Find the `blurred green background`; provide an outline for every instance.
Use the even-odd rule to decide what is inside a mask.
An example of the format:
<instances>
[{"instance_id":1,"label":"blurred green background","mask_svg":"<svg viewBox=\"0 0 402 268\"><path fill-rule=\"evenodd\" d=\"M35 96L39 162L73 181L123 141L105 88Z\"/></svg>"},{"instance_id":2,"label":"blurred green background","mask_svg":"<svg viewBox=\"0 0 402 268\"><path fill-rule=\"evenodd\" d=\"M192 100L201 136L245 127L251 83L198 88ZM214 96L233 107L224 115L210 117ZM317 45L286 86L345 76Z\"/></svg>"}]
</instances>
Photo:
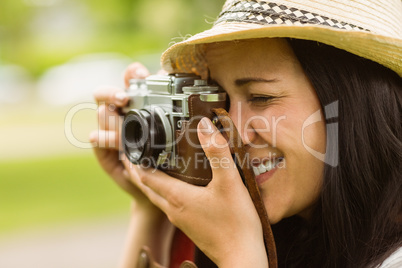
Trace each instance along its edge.
<instances>
[{"instance_id":1,"label":"blurred green background","mask_svg":"<svg viewBox=\"0 0 402 268\"><path fill-rule=\"evenodd\" d=\"M89 131L97 128L96 113L92 98L92 91L104 83L123 87L122 75L127 64L133 61L142 61L153 73L159 69L159 57L172 41L179 41L188 35L210 28L224 1L201 0L197 1L177 0L2 0L0 4L0 238L24 231L52 228L93 219L97 220L129 214L130 197L125 194L103 173L92 154L92 150L87 148Z\"/></svg>"}]
</instances>

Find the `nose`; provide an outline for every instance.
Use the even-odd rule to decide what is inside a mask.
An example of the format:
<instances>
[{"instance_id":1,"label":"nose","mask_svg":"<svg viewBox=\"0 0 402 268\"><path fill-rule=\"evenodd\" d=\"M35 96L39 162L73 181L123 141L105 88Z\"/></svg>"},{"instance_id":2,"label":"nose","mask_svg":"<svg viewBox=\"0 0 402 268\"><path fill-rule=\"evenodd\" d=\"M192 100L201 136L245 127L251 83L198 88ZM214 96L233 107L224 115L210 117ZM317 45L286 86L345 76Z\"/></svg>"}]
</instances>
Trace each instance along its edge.
<instances>
[{"instance_id":1,"label":"nose","mask_svg":"<svg viewBox=\"0 0 402 268\"><path fill-rule=\"evenodd\" d=\"M257 134L253 127L251 117L250 111L245 103L238 101L231 101L229 110L229 114L231 118L241 137L243 144L246 145L250 144L257 138Z\"/></svg>"}]
</instances>

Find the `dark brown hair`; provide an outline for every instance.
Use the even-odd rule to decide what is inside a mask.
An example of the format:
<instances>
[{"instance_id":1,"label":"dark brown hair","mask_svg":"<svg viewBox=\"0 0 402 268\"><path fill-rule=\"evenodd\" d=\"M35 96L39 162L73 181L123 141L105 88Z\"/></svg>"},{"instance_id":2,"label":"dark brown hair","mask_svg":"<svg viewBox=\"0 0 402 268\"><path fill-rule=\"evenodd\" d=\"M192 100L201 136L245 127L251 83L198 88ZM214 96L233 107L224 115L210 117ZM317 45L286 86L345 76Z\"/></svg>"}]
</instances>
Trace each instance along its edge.
<instances>
[{"instance_id":1,"label":"dark brown hair","mask_svg":"<svg viewBox=\"0 0 402 268\"><path fill-rule=\"evenodd\" d=\"M327 128L327 156L332 157L337 155L330 150L338 150L339 157L337 166L325 165L323 186L320 198L311 221L307 222L297 216L285 219L273 227L278 249L279 267L375 267L402 245L402 182L401 178L402 140L401 114L402 110L402 79L394 72L376 63L336 48L311 41L291 39L290 43L305 72L315 89L327 119L327 124L338 124L336 128ZM337 101L338 118L329 118L325 107Z\"/></svg>"}]
</instances>

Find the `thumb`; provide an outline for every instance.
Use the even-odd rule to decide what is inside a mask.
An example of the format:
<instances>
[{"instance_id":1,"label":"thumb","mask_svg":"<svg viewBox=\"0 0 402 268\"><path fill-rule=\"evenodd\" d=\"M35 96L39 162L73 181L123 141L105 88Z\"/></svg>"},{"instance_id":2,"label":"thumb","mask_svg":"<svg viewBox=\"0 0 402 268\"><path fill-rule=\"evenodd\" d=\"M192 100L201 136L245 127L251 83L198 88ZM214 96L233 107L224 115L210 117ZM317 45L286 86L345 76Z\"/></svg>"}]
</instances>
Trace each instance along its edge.
<instances>
[{"instance_id":1,"label":"thumb","mask_svg":"<svg viewBox=\"0 0 402 268\"><path fill-rule=\"evenodd\" d=\"M226 140L220 132L212 123L208 118L205 117L201 119L198 125L198 137L201 145L209 161L212 171L213 178L219 177L219 179L212 180L211 184L212 183L226 183L227 180L231 180L235 177L232 176L239 176L238 171L231 155L229 145Z\"/></svg>"}]
</instances>

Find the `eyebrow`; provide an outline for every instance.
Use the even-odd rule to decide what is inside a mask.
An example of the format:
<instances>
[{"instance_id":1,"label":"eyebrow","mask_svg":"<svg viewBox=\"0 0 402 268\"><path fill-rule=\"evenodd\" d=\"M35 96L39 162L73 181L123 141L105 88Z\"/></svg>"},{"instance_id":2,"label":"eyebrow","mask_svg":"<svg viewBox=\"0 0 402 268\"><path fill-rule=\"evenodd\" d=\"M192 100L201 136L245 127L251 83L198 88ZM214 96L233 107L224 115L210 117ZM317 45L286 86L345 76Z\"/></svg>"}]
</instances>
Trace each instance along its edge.
<instances>
[{"instance_id":1,"label":"eyebrow","mask_svg":"<svg viewBox=\"0 0 402 268\"><path fill-rule=\"evenodd\" d=\"M245 85L252 82L265 83L271 83L280 81L277 79L268 79L258 78L254 78L250 77L252 78L246 78L236 79L235 81L235 85L240 87L241 86Z\"/></svg>"}]
</instances>

